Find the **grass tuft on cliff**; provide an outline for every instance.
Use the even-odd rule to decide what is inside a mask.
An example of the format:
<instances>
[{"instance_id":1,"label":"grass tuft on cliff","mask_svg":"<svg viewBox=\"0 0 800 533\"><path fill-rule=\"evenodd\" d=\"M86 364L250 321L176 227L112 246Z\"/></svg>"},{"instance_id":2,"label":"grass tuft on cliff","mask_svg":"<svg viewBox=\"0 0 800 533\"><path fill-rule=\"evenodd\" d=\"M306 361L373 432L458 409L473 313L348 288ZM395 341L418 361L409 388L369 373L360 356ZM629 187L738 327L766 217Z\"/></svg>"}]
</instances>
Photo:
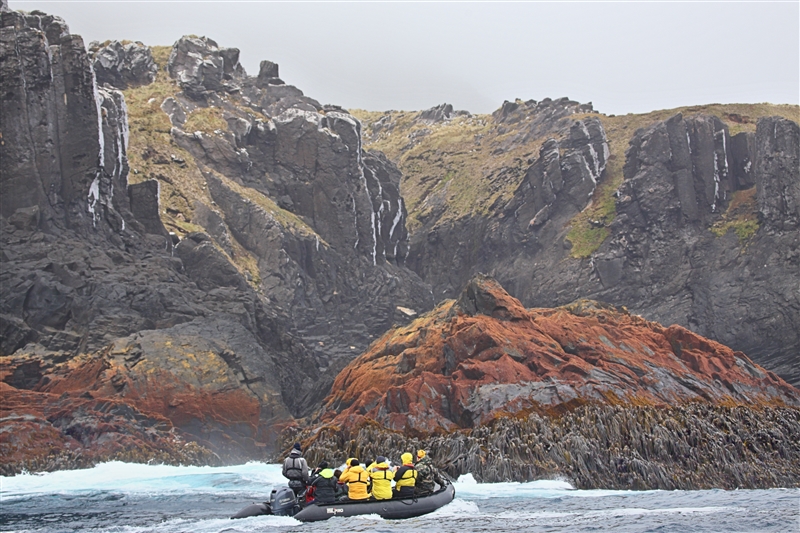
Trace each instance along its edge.
<instances>
[{"instance_id":1,"label":"grass tuft on cliff","mask_svg":"<svg viewBox=\"0 0 800 533\"><path fill-rule=\"evenodd\" d=\"M734 231L738 237L741 245L745 245L753 237L760 227L757 216L757 203L756 186L749 189L734 192L726 212L722 215L721 219L713 224L710 229L712 233L718 237L722 237L729 231Z\"/></svg>"}]
</instances>

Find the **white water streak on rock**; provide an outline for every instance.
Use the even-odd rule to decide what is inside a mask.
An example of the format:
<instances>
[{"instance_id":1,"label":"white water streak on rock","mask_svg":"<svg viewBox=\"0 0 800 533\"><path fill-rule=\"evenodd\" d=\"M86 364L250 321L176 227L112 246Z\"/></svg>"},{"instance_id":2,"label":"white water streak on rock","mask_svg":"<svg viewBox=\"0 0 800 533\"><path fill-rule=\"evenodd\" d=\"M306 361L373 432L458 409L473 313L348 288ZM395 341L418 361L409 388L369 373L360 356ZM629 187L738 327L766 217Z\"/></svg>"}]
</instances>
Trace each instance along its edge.
<instances>
[{"instance_id":1,"label":"white water streak on rock","mask_svg":"<svg viewBox=\"0 0 800 533\"><path fill-rule=\"evenodd\" d=\"M93 93L96 106L98 129L98 135L99 151L98 164L102 169L104 166L104 151L105 147L103 129L102 105L101 96L99 92L95 74L92 68L92 77Z\"/></svg>"},{"instance_id":2,"label":"white water streak on rock","mask_svg":"<svg viewBox=\"0 0 800 533\"><path fill-rule=\"evenodd\" d=\"M716 212L716 207L717 201L719 197L719 192L720 180L718 164L718 157L715 151L714 153L714 179L715 187L714 196L714 200L712 204L712 212Z\"/></svg>"},{"instance_id":3,"label":"white water streak on rock","mask_svg":"<svg viewBox=\"0 0 800 533\"><path fill-rule=\"evenodd\" d=\"M392 239L395 230L397 226L402 219L403 202L402 197L398 197L398 209L393 221L391 228L390 227L389 239Z\"/></svg>"}]
</instances>

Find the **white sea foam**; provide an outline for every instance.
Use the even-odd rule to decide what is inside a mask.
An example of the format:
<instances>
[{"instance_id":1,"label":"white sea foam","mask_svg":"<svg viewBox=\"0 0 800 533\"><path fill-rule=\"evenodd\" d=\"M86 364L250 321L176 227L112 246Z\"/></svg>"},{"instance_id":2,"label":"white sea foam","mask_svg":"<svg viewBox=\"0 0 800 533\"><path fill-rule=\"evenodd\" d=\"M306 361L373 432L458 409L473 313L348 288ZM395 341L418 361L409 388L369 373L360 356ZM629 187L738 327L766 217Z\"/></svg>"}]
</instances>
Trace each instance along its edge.
<instances>
[{"instance_id":1,"label":"white sea foam","mask_svg":"<svg viewBox=\"0 0 800 533\"><path fill-rule=\"evenodd\" d=\"M449 504L435 511L430 515L432 518L455 517L464 517L477 516L481 514L478 505L474 502L465 500L457 497Z\"/></svg>"},{"instance_id":2,"label":"white sea foam","mask_svg":"<svg viewBox=\"0 0 800 533\"><path fill-rule=\"evenodd\" d=\"M0 495L5 499L37 494L54 493L58 494L113 490L129 493L212 493L265 491L273 486L285 483L280 466L254 462L228 467L148 465L117 462L106 462L89 469L62 471L40 474L26 474L10 477L0 477Z\"/></svg>"},{"instance_id":3,"label":"white sea foam","mask_svg":"<svg viewBox=\"0 0 800 533\"><path fill-rule=\"evenodd\" d=\"M104 530L108 533L141 533L160 532L167 533L191 531L195 533L247 533L255 531L275 531L275 528L286 528L301 525L299 521L291 517L271 516L256 516L233 521L227 518L199 520L172 519L145 526L122 526L114 527Z\"/></svg>"},{"instance_id":4,"label":"white sea foam","mask_svg":"<svg viewBox=\"0 0 800 533\"><path fill-rule=\"evenodd\" d=\"M764 508L777 526L769 530L789 530L796 523L797 489L761 491L643 491L577 490L564 480L542 480L525 483L477 483L473 475L462 475L455 484L456 500L428 515L401 521L384 520L375 515L356 517L334 517L322 524L304 525L290 517L258 516L232 521L226 517L285 482L280 465L259 463L222 467L182 467L111 462L89 469L0 478L0 499L3 511L12 517L3 530L48 533L75 531L122 533L225 533L301 531L341 532L352 531L459 533L478 530L514 533L522 531L620 531L626 533L653 530L676 531L762 531ZM29 513L32 508L44 510L41 515ZM718 527L709 529L701 526L712 523ZM63 515L73 521L58 522Z\"/></svg>"}]
</instances>

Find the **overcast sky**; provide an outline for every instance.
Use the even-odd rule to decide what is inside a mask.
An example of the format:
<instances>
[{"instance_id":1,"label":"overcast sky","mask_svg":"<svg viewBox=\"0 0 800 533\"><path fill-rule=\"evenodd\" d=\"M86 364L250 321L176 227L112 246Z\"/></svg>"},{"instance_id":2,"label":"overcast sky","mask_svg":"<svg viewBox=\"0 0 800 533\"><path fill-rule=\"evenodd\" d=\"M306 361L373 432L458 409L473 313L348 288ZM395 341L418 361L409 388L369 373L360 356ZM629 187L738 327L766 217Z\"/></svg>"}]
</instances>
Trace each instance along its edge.
<instances>
[{"instance_id":1,"label":"overcast sky","mask_svg":"<svg viewBox=\"0 0 800 533\"><path fill-rule=\"evenodd\" d=\"M105 1L101 2L9 0L11 9L40 10L61 16L83 40L130 39L150 45L170 45L185 33L212 37L220 46L240 48L240 60L249 74L256 75L262 58L279 63L281 78L323 103L373 110L422 110L444 102L475 113L489 113L508 100L568 97L581 102L593 102L595 109L606 114L636 113L705 103L800 103L800 2L530 3L346 3Z\"/></svg>"}]
</instances>

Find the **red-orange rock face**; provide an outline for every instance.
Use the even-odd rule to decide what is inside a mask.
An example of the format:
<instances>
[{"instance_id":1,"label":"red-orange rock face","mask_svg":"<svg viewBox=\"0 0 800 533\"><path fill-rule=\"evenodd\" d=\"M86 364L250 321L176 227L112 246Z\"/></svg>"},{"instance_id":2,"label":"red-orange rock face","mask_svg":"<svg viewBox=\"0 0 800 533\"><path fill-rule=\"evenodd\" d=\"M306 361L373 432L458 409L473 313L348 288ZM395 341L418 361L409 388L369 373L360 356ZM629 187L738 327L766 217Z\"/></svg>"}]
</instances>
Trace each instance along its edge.
<instances>
[{"instance_id":1,"label":"red-orange rock face","mask_svg":"<svg viewBox=\"0 0 800 533\"><path fill-rule=\"evenodd\" d=\"M0 358L0 432L4 434L0 446L4 473L14 473L23 468L42 470L90 465L94 462L118 458L129 460L198 463L219 461L212 451L231 460L243 460L264 454L264 441L274 429L261 423L262 408L254 394L248 394L226 370L226 364L212 353L184 353L179 348L171 347L172 357L141 356L132 363L125 349L73 357L41 356L34 353Z\"/></svg>"},{"instance_id":2,"label":"red-orange rock face","mask_svg":"<svg viewBox=\"0 0 800 533\"><path fill-rule=\"evenodd\" d=\"M406 327L390 330L339 374L324 405L322 420L350 427L366 418L375 420L389 429L427 433L482 425L496 416L537 410L556 412L588 402L659 405L692 402L800 405L800 392L773 374L752 363L747 356L678 326L664 327L617 309L587 300L556 309L526 309L494 280L481 276L472 280L458 300L445 303Z\"/></svg>"}]
</instances>

